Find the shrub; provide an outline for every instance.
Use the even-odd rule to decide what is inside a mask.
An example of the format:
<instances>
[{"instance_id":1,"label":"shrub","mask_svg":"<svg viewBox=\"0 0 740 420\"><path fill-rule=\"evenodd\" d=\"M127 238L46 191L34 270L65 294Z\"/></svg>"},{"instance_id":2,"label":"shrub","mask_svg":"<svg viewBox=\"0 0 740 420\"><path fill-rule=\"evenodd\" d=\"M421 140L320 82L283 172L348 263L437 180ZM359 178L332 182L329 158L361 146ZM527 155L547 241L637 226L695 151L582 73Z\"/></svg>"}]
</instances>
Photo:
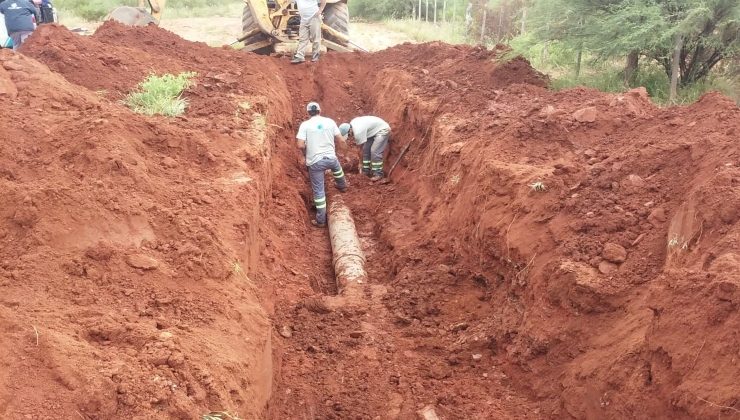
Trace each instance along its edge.
<instances>
[{"instance_id":1,"label":"shrub","mask_svg":"<svg viewBox=\"0 0 740 420\"><path fill-rule=\"evenodd\" d=\"M145 80L138 85L137 90L131 93L125 98L124 103L136 113L148 115L163 115L172 117L180 115L184 113L187 106L187 100L181 96L185 89L192 85L192 78L196 76L196 73L190 72L184 72L176 76L171 74L166 74L161 76L151 75Z\"/></svg>"}]
</instances>

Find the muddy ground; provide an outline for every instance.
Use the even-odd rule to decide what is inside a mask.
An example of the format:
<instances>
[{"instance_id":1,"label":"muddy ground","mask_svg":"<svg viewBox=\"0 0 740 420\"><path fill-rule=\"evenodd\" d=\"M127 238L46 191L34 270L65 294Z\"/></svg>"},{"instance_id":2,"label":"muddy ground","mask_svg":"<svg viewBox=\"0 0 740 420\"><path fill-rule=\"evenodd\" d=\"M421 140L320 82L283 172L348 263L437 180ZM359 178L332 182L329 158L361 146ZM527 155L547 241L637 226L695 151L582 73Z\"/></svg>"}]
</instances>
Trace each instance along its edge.
<instances>
[{"instance_id":1,"label":"muddy ground","mask_svg":"<svg viewBox=\"0 0 740 420\"><path fill-rule=\"evenodd\" d=\"M206 47L155 27L132 29L107 22L91 37L79 37L58 26L41 27L18 54L0 51L0 193L0 413L7 418L56 419L108 419L195 418L210 411L228 411L245 419L412 419L428 408L444 419L507 419L740 418L740 270L740 109L727 98L711 93L689 107L657 108L641 89L618 95L584 89L550 92L547 79L522 60L501 60L502 51L440 44L403 45L372 54L329 54L317 65L290 66L286 60ZM411 143L390 184L373 185L346 165L351 188L344 198L353 212L368 260L369 281L360 297L336 305L328 232L311 227L311 193L293 139L309 100L319 100L326 114L340 122L366 112L384 117L393 127L390 163ZM147 73L198 71L197 84L187 92L188 113L175 119L137 116L118 103Z\"/></svg>"}]
</instances>

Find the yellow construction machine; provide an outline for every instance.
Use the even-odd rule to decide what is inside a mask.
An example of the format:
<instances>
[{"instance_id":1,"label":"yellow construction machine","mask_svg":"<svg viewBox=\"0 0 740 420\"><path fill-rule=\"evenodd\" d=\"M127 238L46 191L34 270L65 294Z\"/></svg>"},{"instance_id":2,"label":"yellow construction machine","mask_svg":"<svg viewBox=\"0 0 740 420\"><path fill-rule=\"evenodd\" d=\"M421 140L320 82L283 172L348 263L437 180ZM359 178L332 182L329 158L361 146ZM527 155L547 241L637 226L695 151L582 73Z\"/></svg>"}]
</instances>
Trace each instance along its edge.
<instances>
[{"instance_id":1,"label":"yellow construction machine","mask_svg":"<svg viewBox=\"0 0 740 420\"><path fill-rule=\"evenodd\" d=\"M294 0L244 0L245 3L242 16L242 33L236 42L244 42L244 51L289 53L296 50L299 34L300 17ZM327 0L322 28L322 44L326 49L345 52L363 49L349 40L349 13L347 0ZM166 0L139 0L139 7L118 7L107 17L132 26L145 26L152 23L158 24L166 5Z\"/></svg>"}]
</instances>

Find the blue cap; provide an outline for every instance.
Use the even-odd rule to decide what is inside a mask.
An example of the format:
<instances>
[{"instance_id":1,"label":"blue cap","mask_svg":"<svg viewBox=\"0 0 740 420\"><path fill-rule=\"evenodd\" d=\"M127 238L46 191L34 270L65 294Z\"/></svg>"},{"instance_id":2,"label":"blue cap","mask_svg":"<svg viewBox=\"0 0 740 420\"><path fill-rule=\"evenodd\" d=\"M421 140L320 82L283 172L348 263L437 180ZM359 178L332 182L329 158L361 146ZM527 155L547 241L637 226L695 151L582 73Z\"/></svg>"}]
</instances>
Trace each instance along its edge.
<instances>
[{"instance_id":1,"label":"blue cap","mask_svg":"<svg viewBox=\"0 0 740 420\"><path fill-rule=\"evenodd\" d=\"M351 125L347 123L344 123L339 126L339 128L340 132L343 137L346 137L348 134L351 128Z\"/></svg>"}]
</instances>

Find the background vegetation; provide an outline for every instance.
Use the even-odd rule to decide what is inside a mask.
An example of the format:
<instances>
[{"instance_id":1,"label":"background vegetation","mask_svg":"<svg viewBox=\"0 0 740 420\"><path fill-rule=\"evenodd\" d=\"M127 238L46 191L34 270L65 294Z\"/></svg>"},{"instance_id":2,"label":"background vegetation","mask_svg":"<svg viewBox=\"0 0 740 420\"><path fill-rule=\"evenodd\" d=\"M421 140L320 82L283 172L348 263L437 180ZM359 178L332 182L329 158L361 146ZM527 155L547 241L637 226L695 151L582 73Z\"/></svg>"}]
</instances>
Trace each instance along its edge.
<instances>
[{"instance_id":1,"label":"background vegetation","mask_svg":"<svg viewBox=\"0 0 740 420\"><path fill-rule=\"evenodd\" d=\"M584 85L607 91L619 91L643 85L658 103L683 103L692 101L708 90L719 90L740 102L740 0L730 0L349 0L350 12L355 18L382 21L391 29L404 32L417 41L439 40L448 42L492 45L503 42L530 60L535 67L553 78L553 87L561 88ZM239 17L244 3L240 0L169 0L165 18L204 16ZM62 22L69 26L73 23L100 20L118 5L136 5L136 0L56 0Z\"/></svg>"},{"instance_id":2,"label":"background vegetation","mask_svg":"<svg viewBox=\"0 0 740 420\"><path fill-rule=\"evenodd\" d=\"M123 102L136 113L147 115L161 115L172 117L182 115L185 111L188 104L187 100L182 97L184 91L193 85L193 78L198 75L193 72L184 72L177 75L170 74L166 74L159 76L152 74L137 86L136 90L127 95Z\"/></svg>"},{"instance_id":3,"label":"background vegetation","mask_svg":"<svg viewBox=\"0 0 740 420\"><path fill-rule=\"evenodd\" d=\"M241 8L244 2L240 0L168 0L165 16L169 18L203 16L223 16L232 17L241 16ZM117 7L122 6L137 6L137 0L55 0L54 2L62 20L79 20L91 22L101 20Z\"/></svg>"},{"instance_id":4,"label":"background vegetation","mask_svg":"<svg viewBox=\"0 0 740 420\"><path fill-rule=\"evenodd\" d=\"M740 102L740 3L736 0L374 0L352 0L349 4L353 16L375 20L383 20L394 29L404 31L419 41L440 40L456 43L509 44L516 52L528 58L536 68L552 76L555 89L584 85L607 91L619 91L644 85L657 102L680 103L694 101L707 90L719 90Z\"/></svg>"}]
</instances>

